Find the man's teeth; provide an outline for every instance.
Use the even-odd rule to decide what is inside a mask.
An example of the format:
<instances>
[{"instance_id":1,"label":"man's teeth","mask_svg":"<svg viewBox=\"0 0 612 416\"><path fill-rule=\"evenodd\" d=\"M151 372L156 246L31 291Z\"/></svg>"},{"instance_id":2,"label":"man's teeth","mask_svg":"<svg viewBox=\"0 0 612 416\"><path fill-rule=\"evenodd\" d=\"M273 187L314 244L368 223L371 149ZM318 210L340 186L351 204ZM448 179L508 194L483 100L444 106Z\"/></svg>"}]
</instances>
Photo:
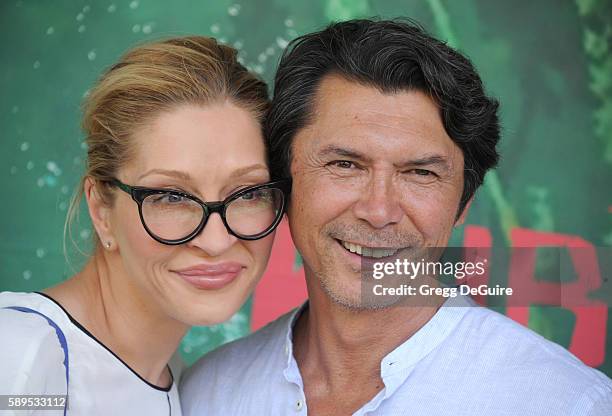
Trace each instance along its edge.
<instances>
[{"instance_id":1,"label":"man's teeth","mask_svg":"<svg viewBox=\"0 0 612 416\"><path fill-rule=\"evenodd\" d=\"M342 246L353 253L366 257L380 258L394 255L400 249L389 249L369 247L362 246L355 244L349 242L341 241Z\"/></svg>"}]
</instances>

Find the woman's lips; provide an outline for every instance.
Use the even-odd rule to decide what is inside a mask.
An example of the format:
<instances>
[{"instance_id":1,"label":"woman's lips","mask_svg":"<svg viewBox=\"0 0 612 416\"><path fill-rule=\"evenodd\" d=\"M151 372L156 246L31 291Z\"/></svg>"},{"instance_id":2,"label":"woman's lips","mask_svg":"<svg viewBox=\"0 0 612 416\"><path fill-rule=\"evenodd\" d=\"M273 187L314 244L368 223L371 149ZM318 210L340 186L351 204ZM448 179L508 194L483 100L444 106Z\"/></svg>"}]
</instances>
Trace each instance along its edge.
<instances>
[{"instance_id":1,"label":"woman's lips","mask_svg":"<svg viewBox=\"0 0 612 416\"><path fill-rule=\"evenodd\" d=\"M187 268L172 271L177 274L187 282L199 289L210 290L220 289L230 284L238 275L244 266L239 263L233 262L226 262L215 264L201 264Z\"/></svg>"}]
</instances>

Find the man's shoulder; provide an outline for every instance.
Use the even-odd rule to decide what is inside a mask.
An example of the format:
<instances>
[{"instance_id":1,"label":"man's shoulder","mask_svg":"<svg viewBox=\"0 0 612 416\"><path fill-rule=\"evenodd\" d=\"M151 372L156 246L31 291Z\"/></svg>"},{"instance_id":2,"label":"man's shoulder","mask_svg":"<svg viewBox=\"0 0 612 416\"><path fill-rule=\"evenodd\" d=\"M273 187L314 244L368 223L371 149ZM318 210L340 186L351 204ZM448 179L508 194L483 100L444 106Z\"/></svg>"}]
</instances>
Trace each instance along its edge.
<instances>
[{"instance_id":1,"label":"man's shoulder","mask_svg":"<svg viewBox=\"0 0 612 416\"><path fill-rule=\"evenodd\" d=\"M256 374L265 374L265 367L273 365L283 360L287 331L295 311L294 310L282 316L255 332L247 336L223 345L205 355L189 368L185 372L181 382L182 395L188 394L192 391L201 391L217 388L223 384L222 380L231 380L234 384L238 378L251 373Z\"/></svg>"},{"instance_id":2,"label":"man's shoulder","mask_svg":"<svg viewBox=\"0 0 612 416\"><path fill-rule=\"evenodd\" d=\"M566 349L558 344L545 338L531 329L498 312L485 307L472 307L470 313L466 314L462 324L462 331L479 342L481 353L484 349L488 352L496 351L505 353L507 357L520 357L522 362L543 361L561 361L570 366L575 366L581 368L586 366L580 360Z\"/></svg>"},{"instance_id":3,"label":"man's shoulder","mask_svg":"<svg viewBox=\"0 0 612 416\"><path fill-rule=\"evenodd\" d=\"M193 367L200 366L222 366L227 369L229 365L241 365L236 359L254 359L259 356L272 354L277 348L284 348L287 332L295 310L293 310L285 314L258 330L246 336L223 345L202 357Z\"/></svg>"},{"instance_id":4,"label":"man's shoulder","mask_svg":"<svg viewBox=\"0 0 612 416\"><path fill-rule=\"evenodd\" d=\"M484 307L474 307L465 316L460 325L458 333L463 339L464 352L480 367L474 371L498 373L502 371L509 382L528 379L535 384L541 383L543 389L562 390L575 393L590 391L594 394L608 395L612 394L612 380L602 373L586 365L577 357L563 347L547 339L528 328L499 313Z\"/></svg>"}]
</instances>

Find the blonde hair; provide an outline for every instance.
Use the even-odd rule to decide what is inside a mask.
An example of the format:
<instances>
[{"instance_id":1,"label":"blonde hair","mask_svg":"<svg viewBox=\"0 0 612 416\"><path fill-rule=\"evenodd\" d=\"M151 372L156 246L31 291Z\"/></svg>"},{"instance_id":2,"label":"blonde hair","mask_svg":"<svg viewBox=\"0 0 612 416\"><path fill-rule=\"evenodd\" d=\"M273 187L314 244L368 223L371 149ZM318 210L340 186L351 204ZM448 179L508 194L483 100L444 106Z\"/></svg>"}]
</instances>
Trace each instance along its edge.
<instances>
[{"instance_id":1,"label":"blonde hair","mask_svg":"<svg viewBox=\"0 0 612 416\"><path fill-rule=\"evenodd\" d=\"M203 105L227 100L252 113L261 124L270 105L266 84L238 62L236 49L220 44L214 38L191 36L157 41L141 45L127 52L116 64L106 71L91 90L84 102L82 127L86 135L87 153L86 169L71 200L64 228L64 252L67 258L66 243L66 233L81 253L72 236L72 229L84 191L85 180L90 177L97 184L96 189L104 203L112 204L112 195L107 184L133 155L134 149L130 136L162 112L183 104ZM93 232L95 249L100 245L97 235Z\"/></svg>"}]
</instances>

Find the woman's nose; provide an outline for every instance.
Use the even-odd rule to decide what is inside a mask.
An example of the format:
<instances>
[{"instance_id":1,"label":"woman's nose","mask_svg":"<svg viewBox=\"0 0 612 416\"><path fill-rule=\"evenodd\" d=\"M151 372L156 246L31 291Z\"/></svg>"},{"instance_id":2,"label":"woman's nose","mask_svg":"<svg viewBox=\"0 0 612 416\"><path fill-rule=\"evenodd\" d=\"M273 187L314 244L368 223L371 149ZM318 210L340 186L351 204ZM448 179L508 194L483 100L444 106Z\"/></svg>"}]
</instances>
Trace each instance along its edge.
<instances>
[{"instance_id":1,"label":"woman's nose","mask_svg":"<svg viewBox=\"0 0 612 416\"><path fill-rule=\"evenodd\" d=\"M231 235L225 226L221 217L218 213L212 213L208 219L202 231L193 239L187 243L189 246L196 247L204 251L207 255L212 257L220 255L231 247L236 242L237 237Z\"/></svg>"}]
</instances>

